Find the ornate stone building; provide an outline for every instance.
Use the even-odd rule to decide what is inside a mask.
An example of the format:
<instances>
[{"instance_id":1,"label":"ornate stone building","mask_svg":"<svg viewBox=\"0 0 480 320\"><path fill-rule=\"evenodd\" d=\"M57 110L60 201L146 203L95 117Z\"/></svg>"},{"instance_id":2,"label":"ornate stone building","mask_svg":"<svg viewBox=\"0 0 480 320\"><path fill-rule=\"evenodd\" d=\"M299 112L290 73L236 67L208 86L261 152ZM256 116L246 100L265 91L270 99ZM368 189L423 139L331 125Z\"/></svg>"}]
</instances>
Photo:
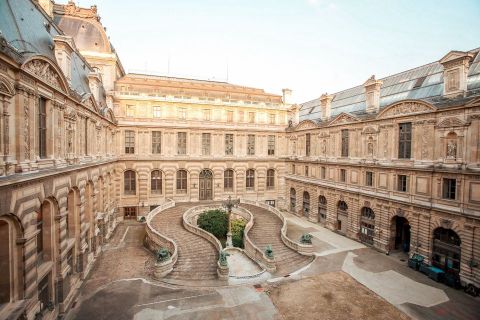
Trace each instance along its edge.
<instances>
[{"instance_id":1,"label":"ornate stone building","mask_svg":"<svg viewBox=\"0 0 480 320\"><path fill-rule=\"evenodd\" d=\"M220 82L124 73L122 65L101 24L96 7L79 8L73 2L57 6L50 0L0 0L0 271L0 318L32 318L41 313L45 319L54 319L70 307L80 285L120 219L142 216L167 199L182 201L219 200L229 195L261 201L295 213L386 252L398 249L420 253L437 266L460 273L462 280L479 285L480 237L480 140L480 56L477 50L450 53L437 62L379 80L372 77L363 85L299 105L290 105L290 90L284 88L283 96L266 93L262 90Z\"/></svg>"}]
</instances>

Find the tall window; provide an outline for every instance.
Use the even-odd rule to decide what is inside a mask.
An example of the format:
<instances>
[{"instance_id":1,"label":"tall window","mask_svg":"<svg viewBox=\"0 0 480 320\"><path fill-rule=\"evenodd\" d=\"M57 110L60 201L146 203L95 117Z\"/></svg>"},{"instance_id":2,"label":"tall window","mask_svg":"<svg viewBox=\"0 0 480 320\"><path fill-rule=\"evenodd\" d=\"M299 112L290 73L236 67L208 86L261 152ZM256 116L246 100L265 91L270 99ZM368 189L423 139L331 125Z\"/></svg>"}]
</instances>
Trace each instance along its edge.
<instances>
[{"instance_id":1,"label":"tall window","mask_svg":"<svg viewBox=\"0 0 480 320\"><path fill-rule=\"evenodd\" d=\"M135 152L135 132L131 130L126 130L125 133L125 153L128 154L134 154Z\"/></svg>"},{"instance_id":2,"label":"tall window","mask_svg":"<svg viewBox=\"0 0 480 320\"><path fill-rule=\"evenodd\" d=\"M269 135L268 138L268 155L275 155L275 136L273 135Z\"/></svg>"},{"instance_id":3,"label":"tall window","mask_svg":"<svg viewBox=\"0 0 480 320\"><path fill-rule=\"evenodd\" d=\"M340 181L342 182L346 182L346 170L344 169L340 169Z\"/></svg>"},{"instance_id":4,"label":"tall window","mask_svg":"<svg viewBox=\"0 0 480 320\"><path fill-rule=\"evenodd\" d=\"M44 227L43 220L43 206L42 204L38 213L37 218L37 222L36 226L37 232L38 232L36 237L37 243L37 259L39 265L43 262L43 253L44 249L43 240L43 225Z\"/></svg>"},{"instance_id":5,"label":"tall window","mask_svg":"<svg viewBox=\"0 0 480 320\"><path fill-rule=\"evenodd\" d=\"M240 122L244 122L244 111L238 111L238 120L236 121Z\"/></svg>"},{"instance_id":6,"label":"tall window","mask_svg":"<svg viewBox=\"0 0 480 320\"><path fill-rule=\"evenodd\" d=\"M161 116L161 107L159 106L153 106L153 117L156 118L160 118Z\"/></svg>"},{"instance_id":7,"label":"tall window","mask_svg":"<svg viewBox=\"0 0 480 320\"><path fill-rule=\"evenodd\" d=\"M225 134L225 155L233 155L234 151L233 134Z\"/></svg>"},{"instance_id":8,"label":"tall window","mask_svg":"<svg viewBox=\"0 0 480 320\"><path fill-rule=\"evenodd\" d=\"M275 170L273 169L268 169L267 172L267 189L273 189L275 186Z\"/></svg>"},{"instance_id":9,"label":"tall window","mask_svg":"<svg viewBox=\"0 0 480 320\"><path fill-rule=\"evenodd\" d=\"M233 190L234 176L234 172L232 169L228 169L224 171L224 187L225 191L231 191Z\"/></svg>"},{"instance_id":10,"label":"tall window","mask_svg":"<svg viewBox=\"0 0 480 320\"><path fill-rule=\"evenodd\" d=\"M397 178L397 190L403 192L407 192L408 190L408 179L406 175L398 175Z\"/></svg>"},{"instance_id":11,"label":"tall window","mask_svg":"<svg viewBox=\"0 0 480 320\"><path fill-rule=\"evenodd\" d=\"M444 178L443 181L443 199L455 200L456 198L456 179Z\"/></svg>"},{"instance_id":12,"label":"tall window","mask_svg":"<svg viewBox=\"0 0 480 320\"><path fill-rule=\"evenodd\" d=\"M411 157L411 149L412 131L412 127L411 123L402 123L400 124L399 125L399 151L398 155L399 159L410 159Z\"/></svg>"},{"instance_id":13,"label":"tall window","mask_svg":"<svg viewBox=\"0 0 480 320\"><path fill-rule=\"evenodd\" d=\"M295 164L292 164L291 171L292 174L296 174L296 168Z\"/></svg>"},{"instance_id":14,"label":"tall window","mask_svg":"<svg viewBox=\"0 0 480 320\"><path fill-rule=\"evenodd\" d=\"M349 153L349 133L348 129L344 129L342 130L341 131L341 144L342 142L341 149L341 156L344 157L348 157Z\"/></svg>"},{"instance_id":15,"label":"tall window","mask_svg":"<svg viewBox=\"0 0 480 320\"><path fill-rule=\"evenodd\" d=\"M291 188L290 191L290 211L295 212L296 210L296 190L293 188Z\"/></svg>"},{"instance_id":16,"label":"tall window","mask_svg":"<svg viewBox=\"0 0 480 320\"><path fill-rule=\"evenodd\" d=\"M252 169L248 169L246 172L246 188L249 189L254 189L255 183L255 171Z\"/></svg>"},{"instance_id":17,"label":"tall window","mask_svg":"<svg viewBox=\"0 0 480 320\"><path fill-rule=\"evenodd\" d=\"M321 178L324 179L326 178L326 169L325 167L321 167Z\"/></svg>"},{"instance_id":18,"label":"tall window","mask_svg":"<svg viewBox=\"0 0 480 320\"><path fill-rule=\"evenodd\" d=\"M176 188L178 193L186 193L187 191L187 171L185 170L179 170L177 171Z\"/></svg>"},{"instance_id":19,"label":"tall window","mask_svg":"<svg viewBox=\"0 0 480 320\"><path fill-rule=\"evenodd\" d=\"M255 112L249 112L249 123L255 123Z\"/></svg>"},{"instance_id":20,"label":"tall window","mask_svg":"<svg viewBox=\"0 0 480 320\"><path fill-rule=\"evenodd\" d=\"M88 127L89 121L88 117L86 120L85 118L84 135L84 154L87 155L88 153L89 135L88 133L89 129L89 125Z\"/></svg>"},{"instance_id":21,"label":"tall window","mask_svg":"<svg viewBox=\"0 0 480 320\"><path fill-rule=\"evenodd\" d=\"M129 170L128 170L124 172L124 194L128 195L132 195L136 194L136 175L135 171Z\"/></svg>"},{"instance_id":22,"label":"tall window","mask_svg":"<svg viewBox=\"0 0 480 320\"><path fill-rule=\"evenodd\" d=\"M211 145L211 134L209 133L202 133L202 155L210 155Z\"/></svg>"},{"instance_id":23,"label":"tall window","mask_svg":"<svg viewBox=\"0 0 480 320\"><path fill-rule=\"evenodd\" d=\"M233 122L233 111L227 111L227 122L231 122L229 123Z\"/></svg>"},{"instance_id":24,"label":"tall window","mask_svg":"<svg viewBox=\"0 0 480 320\"><path fill-rule=\"evenodd\" d=\"M307 176L308 178L309 174L309 167L307 164L305 167L305 176Z\"/></svg>"},{"instance_id":25,"label":"tall window","mask_svg":"<svg viewBox=\"0 0 480 320\"><path fill-rule=\"evenodd\" d=\"M209 109L204 109L203 112L203 119L206 121L210 121L211 119L211 110Z\"/></svg>"},{"instance_id":26,"label":"tall window","mask_svg":"<svg viewBox=\"0 0 480 320\"><path fill-rule=\"evenodd\" d=\"M255 155L255 135L248 134L247 149L247 154L250 155Z\"/></svg>"},{"instance_id":27,"label":"tall window","mask_svg":"<svg viewBox=\"0 0 480 320\"><path fill-rule=\"evenodd\" d=\"M311 134L309 133L307 133L305 139L305 152L306 156L310 156L311 148Z\"/></svg>"},{"instance_id":28,"label":"tall window","mask_svg":"<svg viewBox=\"0 0 480 320\"><path fill-rule=\"evenodd\" d=\"M181 119L186 119L187 115L187 111L186 108L178 108L178 118Z\"/></svg>"},{"instance_id":29,"label":"tall window","mask_svg":"<svg viewBox=\"0 0 480 320\"><path fill-rule=\"evenodd\" d=\"M274 114L269 114L269 124L270 124L274 125L276 122L276 115Z\"/></svg>"},{"instance_id":30,"label":"tall window","mask_svg":"<svg viewBox=\"0 0 480 320\"><path fill-rule=\"evenodd\" d=\"M160 170L153 170L151 173L151 193L157 194L161 194L162 192L162 174Z\"/></svg>"},{"instance_id":31,"label":"tall window","mask_svg":"<svg viewBox=\"0 0 480 320\"><path fill-rule=\"evenodd\" d=\"M160 154L161 152L161 132L159 131L152 131L152 153L155 154Z\"/></svg>"},{"instance_id":32,"label":"tall window","mask_svg":"<svg viewBox=\"0 0 480 320\"><path fill-rule=\"evenodd\" d=\"M178 132L177 135L177 154L181 155L185 155L186 154L187 144L187 136L186 132Z\"/></svg>"},{"instance_id":33,"label":"tall window","mask_svg":"<svg viewBox=\"0 0 480 320\"><path fill-rule=\"evenodd\" d=\"M129 117L134 117L135 115L135 106L131 105L127 105L126 108L126 116Z\"/></svg>"},{"instance_id":34,"label":"tall window","mask_svg":"<svg viewBox=\"0 0 480 320\"><path fill-rule=\"evenodd\" d=\"M42 158L46 158L46 149L47 151L46 144L46 99L40 96L39 101L38 116L38 120L39 126L38 124L39 144L39 157Z\"/></svg>"},{"instance_id":35,"label":"tall window","mask_svg":"<svg viewBox=\"0 0 480 320\"><path fill-rule=\"evenodd\" d=\"M373 172L367 171L366 174L366 180L365 182L366 186L373 186Z\"/></svg>"}]
</instances>

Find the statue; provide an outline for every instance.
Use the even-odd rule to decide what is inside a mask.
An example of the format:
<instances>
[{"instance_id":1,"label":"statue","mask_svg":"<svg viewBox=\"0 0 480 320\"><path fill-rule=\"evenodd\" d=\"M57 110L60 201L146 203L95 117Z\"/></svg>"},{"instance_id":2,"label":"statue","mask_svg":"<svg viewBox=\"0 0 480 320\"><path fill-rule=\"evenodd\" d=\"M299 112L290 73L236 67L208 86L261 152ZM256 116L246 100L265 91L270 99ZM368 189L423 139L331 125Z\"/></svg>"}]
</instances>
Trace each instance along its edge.
<instances>
[{"instance_id":1,"label":"statue","mask_svg":"<svg viewBox=\"0 0 480 320\"><path fill-rule=\"evenodd\" d=\"M231 255L230 254L224 251L221 251L219 257L219 264L222 266L226 266L224 267L228 266L228 262L227 257Z\"/></svg>"},{"instance_id":2,"label":"statue","mask_svg":"<svg viewBox=\"0 0 480 320\"><path fill-rule=\"evenodd\" d=\"M447 144L447 158L451 158L455 159L456 158L457 146L456 141L449 140Z\"/></svg>"},{"instance_id":3,"label":"statue","mask_svg":"<svg viewBox=\"0 0 480 320\"><path fill-rule=\"evenodd\" d=\"M272 259L274 258L273 250L271 245L268 245L265 250L265 254L267 258Z\"/></svg>"},{"instance_id":4,"label":"statue","mask_svg":"<svg viewBox=\"0 0 480 320\"><path fill-rule=\"evenodd\" d=\"M368 143L367 148L368 150L368 154L369 156L373 156L373 143Z\"/></svg>"},{"instance_id":5,"label":"statue","mask_svg":"<svg viewBox=\"0 0 480 320\"><path fill-rule=\"evenodd\" d=\"M313 235L306 233L301 236L300 241L303 244L312 244L312 236Z\"/></svg>"},{"instance_id":6,"label":"statue","mask_svg":"<svg viewBox=\"0 0 480 320\"><path fill-rule=\"evenodd\" d=\"M170 251L169 253L168 249L162 247L157 251L156 256L157 262L162 262L166 261L170 259Z\"/></svg>"}]
</instances>

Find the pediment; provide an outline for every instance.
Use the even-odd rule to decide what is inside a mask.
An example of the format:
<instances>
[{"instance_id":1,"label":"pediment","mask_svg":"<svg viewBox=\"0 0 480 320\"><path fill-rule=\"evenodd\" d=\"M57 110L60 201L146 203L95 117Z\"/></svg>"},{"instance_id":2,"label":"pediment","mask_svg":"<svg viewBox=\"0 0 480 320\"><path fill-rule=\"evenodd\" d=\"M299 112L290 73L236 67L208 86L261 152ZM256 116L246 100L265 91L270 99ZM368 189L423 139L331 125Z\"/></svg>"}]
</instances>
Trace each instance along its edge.
<instances>
[{"instance_id":1,"label":"pediment","mask_svg":"<svg viewBox=\"0 0 480 320\"><path fill-rule=\"evenodd\" d=\"M458 127L462 127L466 125L467 124L463 121L455 117L451 117L444 119L440 120L438 124L437 125L438 128L445 128Z\"/></svg>"},{"instance_id":2,"label":"pediment","mask_svg":"<svg viewBox=\"0 0 480 320\"><path fill-rule=\"evenodd\" d=\"M106 113L105 115L107 119L114 123L116 122L116 121L113 111L109 108L107 107Z\"/></svg>"},{"instance_id":3,"label":"pediment","mask_svg":"<svg viewBox=\"0 0 480 320\"><path fill-rule=\"evenodd\" d=\"M90 110L97 112L99 112L99 110L95 100L92 94L88 94L88 96L82 100L82 103L87 106Z\"/></svg>"},{"instance_id":4,"label":"pediment","mask_svg":"<svg viewBox=\"0 0 480 320\"><path fill-rule=\"evenodd\" d=\"M364 134L375 134L379 132L375 129L375 128L371 126L368 126L364 128L362 132Z\"/></svg>"},{"instance_id":5,"label":"pediment","mask_svg":"<svg viewBox=\"0 0 480 320\"><path fill-rule=\"evenodd\" d=\"M63 91L68 92L68 87L67 82L62 73L50 60L46 58L41 56L37 56L32 58L28 60L22 65L22 69L45 83Z\"/></svg>"},{"instance_id":6,"label":"pediment","mask_svg":"<svg viewBox=\"0 0 480 320\"><path fill-rule=\"evenodd\" d=\"M437 110L435 107L425 102L417 100L406 100L399 102L395 103L389 106L384 109L378 114L377 119L388 118L419 113L432 112Z\"/></svg>"},{"instance_id":7,"label":"pediment","mask_svg":"<svg viewBox=\"0 0 480 320\"><path fill-rule=\"evenodd\" d=\"M358 122L359 120L358 118L350 114L343 112L337 116L331 121L329 125L343 124L346 123Z\"/></svg>"},{"instance_id":8,"label":"pediment","mask_svg":"<svg viewBox=\"0 0 480 320\"><path fill-rule=\"evenodd\" d=\"M445 55L439 62L442 64L459 59L461 59L473 56L470 53L461 51L451 51Z\"/></svg>"},{"instance_id":9,"label":"pediment","mask_svg":"<svg viewBox=\"0 0 480 320\"><path fill-rule=\"evenodd\" d=\"M295 128L295 130L299 130L310 129L317 128L317 124L311 120L302 120Z\"/></svg>"}]
</instances>

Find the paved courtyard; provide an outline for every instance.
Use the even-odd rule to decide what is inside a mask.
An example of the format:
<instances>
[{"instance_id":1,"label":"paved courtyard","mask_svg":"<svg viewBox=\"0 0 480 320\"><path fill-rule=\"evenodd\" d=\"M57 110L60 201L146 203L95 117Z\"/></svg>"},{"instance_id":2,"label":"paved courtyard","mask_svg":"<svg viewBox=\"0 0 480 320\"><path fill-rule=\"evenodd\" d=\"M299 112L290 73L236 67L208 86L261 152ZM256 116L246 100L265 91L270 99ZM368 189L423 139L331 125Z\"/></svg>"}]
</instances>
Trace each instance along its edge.
<instances>
[{"instance_id":1,"label":"paved courtyard","mask_svg":"<svg viewBox=\"0 0 480 320\"><path fill-rule=\"evenodd\" d=\"M388 256L298 217L287 215L289 222L289 236L296 238L308 231L314 236L313 242L316 250L316 259L309 265L286 277L270 279L258 286L248 285L208 288L191 288L174 286L150 280L148 267L151 256L142 246L145 226L135 223L125 223L119 226L113 238L98 261L84 285L74 307L66 318L71 319L283 319L427 319L480 320L480 299L470 297L462 292L442 285L407 267L401 256Z\"/></svg>"}]
</instances>

